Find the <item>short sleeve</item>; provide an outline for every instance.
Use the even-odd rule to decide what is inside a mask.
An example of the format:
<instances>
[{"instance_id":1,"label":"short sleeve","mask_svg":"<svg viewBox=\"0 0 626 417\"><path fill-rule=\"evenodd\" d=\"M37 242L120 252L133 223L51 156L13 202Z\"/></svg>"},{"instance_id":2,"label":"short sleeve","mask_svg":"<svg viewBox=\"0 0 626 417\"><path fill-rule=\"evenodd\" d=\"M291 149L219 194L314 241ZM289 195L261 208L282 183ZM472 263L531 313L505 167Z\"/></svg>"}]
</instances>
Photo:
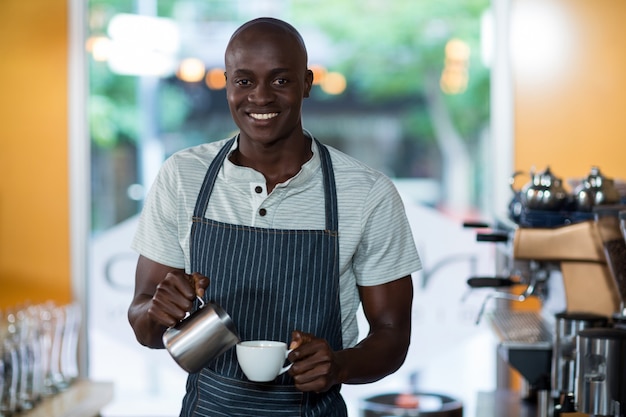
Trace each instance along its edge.
<instances>
[{"instance_id":1,"label":"short sleeve","mask_svg":"<svg viewBox=\"0 0 626 417\"><path fill-rule=\"evenodd\" d=\"M353 266L358 285L366 286L382 284L411 274L421 268L421 263L410 226L407 218L402 199L390 179L381 175L373 185L365 201L362 219L362 238L357 247L353 261Z\"/></svg>"},{"instance_id":2,"label":"short sleeve","mask_svg":"<svg viewBox=\"0 0 626 417\"><path fill-rule=\"evenodd\" d=\"M174 159L168 159L161 168L146 198L139 220L138 227L132 243L131 248L146 257L156 262L176 268L184 268L185 264L184 252L179 242L178 208L177 207L179 182L177 178Z\"/></svg>"}]
</instances>

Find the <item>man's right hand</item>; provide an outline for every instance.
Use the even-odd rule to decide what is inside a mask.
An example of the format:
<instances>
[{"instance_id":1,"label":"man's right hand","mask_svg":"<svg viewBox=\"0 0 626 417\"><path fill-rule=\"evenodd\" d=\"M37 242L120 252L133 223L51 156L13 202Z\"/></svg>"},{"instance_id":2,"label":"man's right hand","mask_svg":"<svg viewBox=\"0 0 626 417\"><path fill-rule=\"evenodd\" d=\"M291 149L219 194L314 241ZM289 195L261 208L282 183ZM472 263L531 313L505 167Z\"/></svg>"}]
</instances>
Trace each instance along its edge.
<instances>
[{"instance_id":1,"label":"man's right hand","mask_svg":"<svg viewBox=\"0 0 626 417\"><path fill-rule=\"evenodd\" d=\"M151 304L148 308L148 315L154 321L165 326L170 327L182 320L191 309L196 296L202 297L209 281L208 278L196 272L190 275L180 270L172 270L166 274L164 279L156 286L156 290L151 300Z\"/></svg>"},{"instance_id":2,"label":"man's right hand","mask_svg":"<svg viewBox=\"0 0 626 417\"><path fill-rule=\"evenodd\" d=\"M186 274L184 270L170 267L153 261L140 255L137 265L134 296L128 311L128 318L138 341L143 345L153 348L163 348L162 336L166 329L178 323L191 310L196 296L203 296L205 290L209 284L209 279L198 273Z\"/></svg>"}]
</instances>

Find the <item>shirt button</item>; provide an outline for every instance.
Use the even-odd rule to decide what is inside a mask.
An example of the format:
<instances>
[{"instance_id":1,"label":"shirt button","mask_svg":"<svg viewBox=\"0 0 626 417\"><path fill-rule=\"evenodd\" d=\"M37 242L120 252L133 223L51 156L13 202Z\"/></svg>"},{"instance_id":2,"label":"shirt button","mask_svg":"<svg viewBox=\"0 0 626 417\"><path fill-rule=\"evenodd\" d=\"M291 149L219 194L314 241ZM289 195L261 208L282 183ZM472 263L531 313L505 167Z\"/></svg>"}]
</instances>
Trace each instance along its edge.
<instances>
[{"instance_id":1,"label":"shirt button","mask_svg":"<svg viewBox=\"0 0 626 417\"><path fill-rule=\"evenodd\" d=\"M255 188L255 192L258 194L262 193L263 189L261 186L256 186Z\"/></svg>"},{"instance_id":2,"label":"shirt button","mask_svg":"<svg viewBox=\"0 0 626 417\"><path fill-rule=\"evenodd\" d=\"M265 216L267 214L267 210L263 208L262 207L259 211L259 215L261 216Z\"/></svg>"}]
</instances>

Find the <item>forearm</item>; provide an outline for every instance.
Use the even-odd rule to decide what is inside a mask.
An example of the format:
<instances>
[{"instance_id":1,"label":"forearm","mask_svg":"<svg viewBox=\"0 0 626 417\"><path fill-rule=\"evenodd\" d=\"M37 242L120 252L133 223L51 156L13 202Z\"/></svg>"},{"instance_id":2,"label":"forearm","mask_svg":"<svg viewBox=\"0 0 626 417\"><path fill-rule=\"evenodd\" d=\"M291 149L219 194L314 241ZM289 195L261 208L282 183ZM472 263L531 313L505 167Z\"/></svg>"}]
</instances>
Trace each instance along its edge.
<instances>
[{"instance_id":1,"label":"forearm","mask_svg":"<svg viewBox=\"0 0 626 417\"><path fill-rule=\"evenodd\" d=\"M151 319L148 311L150 307L151 297L147 296L142 296L134 300L128 311L128 318L131 326L139 343L145 346L156 349L165 348L161 337L167 328Z\"/></svg>"},{"instance_id":2,"label":"forearm","mask_svg":"<svg viewBox=\"0 0 626 417\"><path fill-rule=\"evenodd\" d=\"M411 317L413 290L411 276L406 276L400 279L379 286L367 287L359 287L360 296L363 303L364 312L370 326L369 334L353 348L344 350L337 353L342 383L355 384L374 382L396 371L403 363L406 357L410 342L411 334Z\"/></svg>"},{"instance_id":3,"label":"forearm","mask_svg":"<svg viewBox=\"0 0 626 417\"><path fill-rule=\"evenodd\" d=\"M340 369L339 374L340 383L353 384L361 384L375 382L397 371L404 362L406 357L410 341L410 330L400 332L396 329L379 329L375 333L371 333L353 348L345 349L336 353L336 359Z\"/></svg>"}]
</instances>

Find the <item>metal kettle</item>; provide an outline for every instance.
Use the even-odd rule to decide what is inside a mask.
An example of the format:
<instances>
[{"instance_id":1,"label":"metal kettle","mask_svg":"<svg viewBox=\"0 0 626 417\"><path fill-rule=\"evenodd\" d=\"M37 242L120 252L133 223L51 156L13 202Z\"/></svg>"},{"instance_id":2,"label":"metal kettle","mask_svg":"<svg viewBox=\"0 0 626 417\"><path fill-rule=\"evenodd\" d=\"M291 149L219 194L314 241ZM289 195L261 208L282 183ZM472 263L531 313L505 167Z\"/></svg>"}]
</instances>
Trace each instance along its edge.
<instances>
[{"instance_id":1,"label":"metal kettle","mask_svg":"<svg viewBox=\"0 0 626 417\"><path fill-rule=\"evenodd\" d=\"M551 173L549 165L544 171L537 173L530 171L531 181L526 184L519 190L514 189L514 183L517 176L526 173L523 171L517 171L511 177L509 182L511 188L518 196L523 208L534 210L557 211L563 208L569 195L562 185L562 180Z\"/></svg>"},{"instance_id":2,"label":"metal kettle","mask_svg":"<svg viewBox=\"0 0 626 417\"><path fill-rule=\"evenodd\" d=\"M594 206L616 204L620 202L621 197L612 179L604 177L597 166L593 166L589 174L575 190L575 200L578 211L591 211Z\"/></svg>"}]
</instances>

